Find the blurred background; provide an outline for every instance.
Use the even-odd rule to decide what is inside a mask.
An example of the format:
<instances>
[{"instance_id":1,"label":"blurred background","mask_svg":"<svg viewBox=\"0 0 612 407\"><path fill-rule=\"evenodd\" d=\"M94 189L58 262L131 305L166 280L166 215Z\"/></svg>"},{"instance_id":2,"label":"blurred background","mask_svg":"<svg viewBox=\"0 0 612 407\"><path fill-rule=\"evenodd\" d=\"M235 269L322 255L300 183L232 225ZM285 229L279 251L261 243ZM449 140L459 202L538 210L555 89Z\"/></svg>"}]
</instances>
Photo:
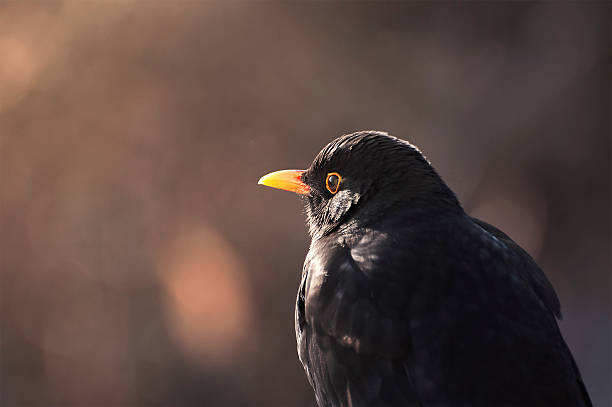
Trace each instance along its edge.
<instances>
[{"instance_id":1,"label":"blurred background","mask_svg":"<svg viewBox=\"0 0 612 407\"><path fill-rule=\"evenodd\" d=\"M610 312L610 2L403 3L399 2L324 3L187 1L176 2L102 1L16 2L0 3L0 402L2 406L267 405L313 406L314 398L296 354L293 321L294 300L308 243L302 204L293 194L256 186L260 176L272 170L307 167L319 149L336 136L358 130L381 129L419 145L471 214L499 226L531 253L549 276L564 306L561 327L596 405L610 406L611 317Z\"/></svg>"}]
</instances>

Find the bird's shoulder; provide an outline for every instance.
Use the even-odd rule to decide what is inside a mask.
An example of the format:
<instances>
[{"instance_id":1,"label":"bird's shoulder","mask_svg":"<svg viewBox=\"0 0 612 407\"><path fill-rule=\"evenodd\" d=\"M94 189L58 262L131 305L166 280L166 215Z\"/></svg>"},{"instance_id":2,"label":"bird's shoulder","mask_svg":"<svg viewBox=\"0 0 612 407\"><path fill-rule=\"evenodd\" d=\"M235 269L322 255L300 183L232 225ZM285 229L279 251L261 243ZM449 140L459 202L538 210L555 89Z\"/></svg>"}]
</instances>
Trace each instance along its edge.
<instances>
[{"instance_id":1,"label":"bird's shoulder","mask_svg":"<svg viewBox=\"0 0 612 407\"><path fill-rule=\"evenodd\" d=\"M561 319L561 311L560 302L552 285L542 270L531 256L519 245L515 242L506 234L496 227L482 220L473 217L469 219L478 227L483 231L476 229L476 233L487 236L489 240L494 239L503 244L505 253L509 253L513 260L514 271L521 274L521 276L534 291L550 312L557 317Z\"/></svg>"}]
</instances>

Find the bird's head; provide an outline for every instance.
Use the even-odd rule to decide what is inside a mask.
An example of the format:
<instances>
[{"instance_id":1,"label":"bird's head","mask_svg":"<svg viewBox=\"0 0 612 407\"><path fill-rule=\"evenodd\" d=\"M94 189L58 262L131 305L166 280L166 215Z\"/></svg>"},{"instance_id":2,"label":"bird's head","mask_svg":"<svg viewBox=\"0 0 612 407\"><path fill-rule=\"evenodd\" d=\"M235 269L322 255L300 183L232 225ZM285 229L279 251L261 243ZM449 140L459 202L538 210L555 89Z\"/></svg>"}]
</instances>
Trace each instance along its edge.
<instances>
[{"instance_id":1,"label":"bird's head","mask_svg":"<svg viewBox=\"0 0 612 407\"><path fill-rule=\"evenodd\" d=\"M381 218L385 212L395 208L405 208L417 214L448 209L458 209L459 205L454 194L446 185L418 149L410 143L382 132L372 131L363 131L342 136L332 141L320 151L308 169L304 170L287 170L277 171L266 175L259 180L260 184L297 193L305 198L310 233L314 236L325 235L341 225L355 221L362 224Z\"/></svg>"}]
</instances>

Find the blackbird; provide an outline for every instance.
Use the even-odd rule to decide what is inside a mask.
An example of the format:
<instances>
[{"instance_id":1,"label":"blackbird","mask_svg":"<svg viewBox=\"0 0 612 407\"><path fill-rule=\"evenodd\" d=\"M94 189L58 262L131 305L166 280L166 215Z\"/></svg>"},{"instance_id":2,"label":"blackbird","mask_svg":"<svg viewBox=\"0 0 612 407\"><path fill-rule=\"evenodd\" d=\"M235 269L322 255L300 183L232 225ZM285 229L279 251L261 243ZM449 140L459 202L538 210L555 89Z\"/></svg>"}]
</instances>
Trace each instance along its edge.
<instances>
[{"instance_id":1,"label":"blackbird","mask_svg":"<svg viewBox=\"0 0 612 407\"><path fill-rule=\"evenodd\" d=\"M416 146L382 132L368 131L341 136L324 147L307 170L281 170L262 177L258 183L299 193L305 200L311 243L304 265L295 308L295 327L299 357L320 406L396 405L425 406L585 406L592 405L574 360L560 332L555 317L561 318L560 304L553 287L532 258L508 236L490 224L467 215L453 193Z\"/></svg>"}]
</instances>

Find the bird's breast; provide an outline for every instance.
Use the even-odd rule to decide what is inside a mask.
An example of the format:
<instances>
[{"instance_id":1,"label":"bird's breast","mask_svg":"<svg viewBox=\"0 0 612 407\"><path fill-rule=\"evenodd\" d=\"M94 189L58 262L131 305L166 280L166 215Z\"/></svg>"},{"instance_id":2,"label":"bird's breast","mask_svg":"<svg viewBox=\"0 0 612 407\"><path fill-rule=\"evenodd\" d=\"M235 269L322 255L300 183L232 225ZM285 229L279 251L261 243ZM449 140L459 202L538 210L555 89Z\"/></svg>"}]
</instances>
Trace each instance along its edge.
<instances>
[{"instance_id":1,"label":"bird's breast","mask_svg":"<svg viewBox=\"0 0 612 407\"><path fill-rule=\"evenodd\" d=\"M361 353L379 353L392 354L401 351L402 343L401 338L405 337L405 324L400 323L402 306L394 300L403 300L407 297L396 291L391 281L385 281L383 273L375 270L379 254L362 255L364 250L351 248L346 242L327 241L313 243L306 260L301 290L304 302L300 305L300 295L298 295L298 322L301 313L304 322L316 337L333 337L337 343ZM363 242L379 247L382 239L369 239ZM365 272L359 265L368 263L372 267Z\"/></svg>"}]
</instances>

